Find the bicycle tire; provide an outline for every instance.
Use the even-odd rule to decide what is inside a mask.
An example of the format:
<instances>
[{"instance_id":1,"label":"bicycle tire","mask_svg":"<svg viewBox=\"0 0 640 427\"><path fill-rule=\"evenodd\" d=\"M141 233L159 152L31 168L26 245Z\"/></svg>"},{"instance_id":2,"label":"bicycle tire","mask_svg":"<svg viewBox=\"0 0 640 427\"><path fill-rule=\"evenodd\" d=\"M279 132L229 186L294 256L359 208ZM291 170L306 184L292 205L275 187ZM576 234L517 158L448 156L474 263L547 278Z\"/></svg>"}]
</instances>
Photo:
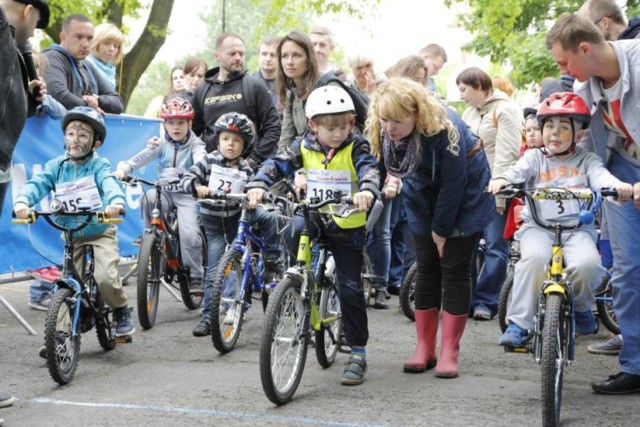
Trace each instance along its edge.
<instances>
[{"instance_id":1,"label":"bicycle tire","mask_svg":"<svg viewBox=\"0 0 640 427\"><path fill-rule=\"evenodd\" d=\"M109 320L109 315L110 311L106 308L102 297L98 294L96 298L95 309L96 307L96 323L95 327L98 341L100 345L106 352L114 349L116 345L115 337L112 336L111 322Z\"/></svg>"},{"instance_id":2,"label":"bicycle tire","mask_svg":"<svg viewBox=\"0 0 640 427\"><path fill-rule=\"evenodd\" d=\"M596 300L596 305L598 316L605 328L614 334L620 334L620 329L614 310L613 306L611 285L610 283L605 285L605 292L596 296L606 298L606 300ZM604 279L609 281L611 280L608 276Z\"/></svg>"},{"instance_id":3,"label":"bicycle tire","mask_svg":"<svg viewBox=\"0 0 640 427\"><path fill-rule=\"evenodd\" d=\"M405 316L412 321L415 321L415 282L417 271L417 264L414 262L408 271L401 285L399 292L399 299L400 307Z\"/></svg>"},{"instance_id":4,"label":"bicycle tire","mask_svg":"<svg viewBox=\"0 0 640 427\"><path fill-rule=\"evenodd\" d=\"M224 254L216 267L212 282L212 294L210 314L211 336L213 346L220 352L224 354L232 350L238 340L243 323L246 309L244 299L239 301L239 297L244 287L246 296L246 285L243 281L242 254L235 251L231 251ZM233 314L233 318L227 319L229 313Z\"/></svg>"},{"instance_id":5,"label":"bicycle tire","mask_svg":"<svg viewBox=\"0 0 640 427\"><path fill-rule=\"evenodd\" d=\"M137 305L138 319L142 328L146 330L152 328L156 320L159 301L159 294L165 261L162 251L160 239L154 233L148 233L143 236L143 240L141 245L138 259L137 284Z\"/></svg>"},{"instance_id":6,"label":"bicycle tire","mask_svg":"<svg viewBox=\"0 0 640 427\"><path fill-rule=\"evenodd\" d=\"M286 275L270 296L269 303L265 317L265 322L262 333L259 359L260 363L260 372L262 387L268 399L275 404L282 405L291 400L297 389L303 374L306 361L308 346L308 318L300 292L301 282ZM290 361L290 365L284 366Z\"/></svg>"},{"instance_id":7,"label":"bicycle tire","mask_svg":"<svg viewBox=\"0 0 640 427\"><path fill-rule=\"evenodd\" d=\"M195 295L191 293L190 278L182 274L179 281L179 286L182 299L185 306L191 310L196 310L202 305L203 299L203 295ZM203 269L206 273L208 262L208 250L205 236L200 229L198 232L199 236L200 234Z\"/></svg>"},{"instance_id":8,"label":"bicycle tire","mask_svg":"<svg viewBox=\"0 0 640 427\"><path fill-rule=\"evenodd\" d=\"M568 328L566 324L568 320L563 313L563 295L553 293L546 296L544 322L542 333L542 354L541 361L542 383L542 416L543 426L559 426L562 393L564 362L564 353L566 346Z\"/></svg>"},{"instance_id":9,"label":"bicycle tire","mask_svg":"<svg viewBox=\"0 0 640 427\"><path fill-rule=\"evenodd\" d=\"M374 275L373 268L368 251L365 246L365 249L363 250L362 269L361 274L364 293L365 303L367 307L371 306L373 301L375 298L374 285L370 279Z\"/></svg>"},{"instance_id":10,"label":"bicycle tire","mask_svg":"<svg viewBox=\"0 0 640 427\"><path fill-rule=\"evenodd\" d=\"M501 332L505 332L508 326L508 321L507 316L511 293L513 285L515 265L511 263L509 263L507 274L500 291L498 301L497 314L496 314Z\"/></svg>"},{"instance_id":11,"label":"bicycle tire","mask_svg":"<svg viewBox=\"0 0 640 427\"><path fill-rule=\"evenodd\" d=\"M71 328L76 301L73 297L74 293L71 289L63 288L54 294L49 307L45 321L45 342L47 361L47 365L50 375L54 381L61 385L68 384L72 379L77 368L79 357L81 337L80 330L78 329L75 336L71 336Z\"/></svg>"},{"instance_id":12,"label":"bicycle tire","mask_svg":"<svg viewBox=\"0 0 640 427\"><path fill-rule=\"evenodd\" d=\"M320 330L315 332L315 350L318 363L325 369L329 367L334 363L340 348L340 336L342 329L342 322L341 309L337 290L334 283L330 282L331 284L324 287L321 292L320 297L319 311L320 321ZM330 280L326 277L325 280Z\"/></svg>"}]
</instances>

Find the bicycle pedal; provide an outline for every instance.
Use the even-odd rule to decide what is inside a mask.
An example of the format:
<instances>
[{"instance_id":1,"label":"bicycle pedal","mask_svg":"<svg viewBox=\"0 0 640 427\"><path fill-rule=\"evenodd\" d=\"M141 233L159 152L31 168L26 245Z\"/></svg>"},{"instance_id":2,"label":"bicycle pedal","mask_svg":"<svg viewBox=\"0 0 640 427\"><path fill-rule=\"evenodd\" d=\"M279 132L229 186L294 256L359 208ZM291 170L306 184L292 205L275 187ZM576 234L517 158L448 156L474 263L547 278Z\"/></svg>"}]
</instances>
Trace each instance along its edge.
<instances>
[{"instance_id":1,"label":"bicycle pedal","mask_svg":"<svg viewBox=\"0 0 640 427\"><path fill-rule=\"evenodd\" d=\"M114 340L116 344L128 344L132 342L132 336L122 336L120 337L115 337Z\"/></svg>"},{"instance_id":2,"label":"bicycle pedal","mask_svg":"<svg viewBox=\"0 0 640 427\"><path fill-rule=\"evenodd\" d=\"M527 346L523 347L511 347L505 346L504 348L505 352L514 353L530 353L531 351L532 350L528 347Z\"/></svg>"},{"instance_id":3,"label":"bicycle pedal","mask_svg":"<svg viewBox=\"0 0 640 427\"><path fill-rule=\"evenodd\" d=\"M192 289L189 291L190 295L197 297L203 297L204 295L204 290L202 289Z\"/></svg>"}]
</instances>

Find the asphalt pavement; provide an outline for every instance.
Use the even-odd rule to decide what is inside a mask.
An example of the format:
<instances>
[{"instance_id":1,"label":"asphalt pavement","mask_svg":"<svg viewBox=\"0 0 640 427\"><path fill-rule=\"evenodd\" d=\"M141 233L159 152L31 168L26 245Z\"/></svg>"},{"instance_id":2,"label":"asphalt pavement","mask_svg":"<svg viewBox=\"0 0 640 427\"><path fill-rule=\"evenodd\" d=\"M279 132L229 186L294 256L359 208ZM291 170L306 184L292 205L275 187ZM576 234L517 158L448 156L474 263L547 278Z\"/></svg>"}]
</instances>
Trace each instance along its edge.
<instances>
[{"instance_id":1,"label":"asphalt pavement","mask_svg":"<svg viewBox=\"0 0 640 427\"><path fill-rule=\"evenodd\" d=\"M319 366L311 348L301 383L293 400L280 408L274 405L264 396L260 380L258 355L263 314L259 302L251 309L235 350L222 356L213 347L209 337L195 338L190 331L199 319L198 311L190 311L165 291L161 292L157 324L151 329L143 332L133 312L137 330L131 344L119 345L113 351L105 352L99 347L94 330L82 335L81 355L74 380L66 386L60 386L51 379L43 359L38 357L37 349L41 345L45 313L27 308L28 282L0 285L0 295L10 302L38 333L32 337L0 304L0 390L11 392L17 399L15 405L0 410L6 426L128 426L261 425L294 426L303 425L336 426L376 425L385 426L474 426L541 425L540 369L530 354L505 353L497 343L499 332L497 321L479 322L470 318L462 341L458 380L435 379L433 373L407 374L402 372L402 363L413 351L414 325L399 312L397 296L391 299L389 310L368 309L371 336L368 348L369 370L364 384L356 387L343 387L338 381L348 355L340 354L335 365L325 370ZM566 369L561 418L563 426L640 426L640 395L600 396L591 392L590 383L617 372L617 357L589 354L585 347L606 337L606 331L578 339L576 361ZM131 305L135 307L135 286L125 287Z\"/></svg>"}]
</instances>

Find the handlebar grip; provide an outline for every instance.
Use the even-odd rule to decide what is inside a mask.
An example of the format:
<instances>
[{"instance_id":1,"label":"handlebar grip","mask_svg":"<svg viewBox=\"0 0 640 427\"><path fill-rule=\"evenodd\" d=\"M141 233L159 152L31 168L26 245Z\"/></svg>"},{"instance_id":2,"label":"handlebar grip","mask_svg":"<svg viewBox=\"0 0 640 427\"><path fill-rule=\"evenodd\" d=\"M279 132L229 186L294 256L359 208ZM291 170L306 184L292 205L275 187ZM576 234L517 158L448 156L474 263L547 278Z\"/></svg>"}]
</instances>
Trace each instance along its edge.
<instances>
[{"instance_id":1,"label":"handlebar grip","mask_svg":"<svg viewBox=\"0 0 640 427\"><path fill-rule=\"evenodd\" d=\"M602 197L617 197L618 195L618 193L616 189L612 188L603 188L599 191Z\"/></svg>"},{"instance_id":2,"label":"handlebar grip","mask_svg":"<svg viewBox=\"0 0 640 427\"><path fill-rule=\"evenodd\" d=\"M12 224L29 224L33 223L33 220L29 219L31 218L23 219L17 219L17 218L11 220Z\"/></svg>"}]
</instances>

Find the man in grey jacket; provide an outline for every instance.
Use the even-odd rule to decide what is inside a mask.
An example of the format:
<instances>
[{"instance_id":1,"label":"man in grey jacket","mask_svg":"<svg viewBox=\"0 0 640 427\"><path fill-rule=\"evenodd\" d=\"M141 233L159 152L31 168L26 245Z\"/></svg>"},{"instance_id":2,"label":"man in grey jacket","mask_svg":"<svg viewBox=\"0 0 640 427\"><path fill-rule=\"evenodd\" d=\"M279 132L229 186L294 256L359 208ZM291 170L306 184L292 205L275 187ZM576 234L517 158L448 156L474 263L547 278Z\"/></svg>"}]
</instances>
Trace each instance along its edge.
<instances>
[{"instance_id":1,"label":"man in grey jacket","mask_svg":"<svg viewBox=\"0 0 640 427\"><path fill-rule=\"evenodd\" d=\"M60 37L60 44L53 44L43 52L50 64L45 70L43 76L49 87L49 93L67 109L71 109L78 106L89 106L103 113L121 114L123 110L123 102L119 94L112 90L109 85L85 58L89 55L91 42L94 35L94 27L91 21L85 15L69 15L63 22Z\"/></svg>"},{"instance_id":2,"label":"man in grey jacket","mask_svg":"<svg viewBox=\"0 0 640 427\"><path fill-rule=\"evenodd\" d=\"M0 215L11 176L12 170L11 163L14 150L28 115L33 115L37 104L43 97L46 92L46 85L40 80L29 78L25 62L20 50L25 48L28 44L28 39L33 36L35 28L47 28L49 17L49 8L46 0L0 0L0 75L3 79L0 83Z\"/></svg>"},{"instance_id":3,"label":"man in grey jacket","mask_svg":"<svg viewBox=\"0 0 640 427\"><path fill-rule=\"evenodd\" d=\"M581 143L586 147L592 146L614 176L626 182L635 183L633 203L618 204L607 201L603 205L607 220L614 261L612 281L615 311L624 340L619 354L620 372L603 381L592 384L592 388L596 393L617 394L640 392L640 295L640 240L636 239L640 226L640 160L640 44L639 40L628 40L607 42L603 35L590 19L564 13L556 22L547 36L546 44L562 71L575 77L574 90L590 106L592 117L590 127Z\"/></svg>"}]
</instances>

